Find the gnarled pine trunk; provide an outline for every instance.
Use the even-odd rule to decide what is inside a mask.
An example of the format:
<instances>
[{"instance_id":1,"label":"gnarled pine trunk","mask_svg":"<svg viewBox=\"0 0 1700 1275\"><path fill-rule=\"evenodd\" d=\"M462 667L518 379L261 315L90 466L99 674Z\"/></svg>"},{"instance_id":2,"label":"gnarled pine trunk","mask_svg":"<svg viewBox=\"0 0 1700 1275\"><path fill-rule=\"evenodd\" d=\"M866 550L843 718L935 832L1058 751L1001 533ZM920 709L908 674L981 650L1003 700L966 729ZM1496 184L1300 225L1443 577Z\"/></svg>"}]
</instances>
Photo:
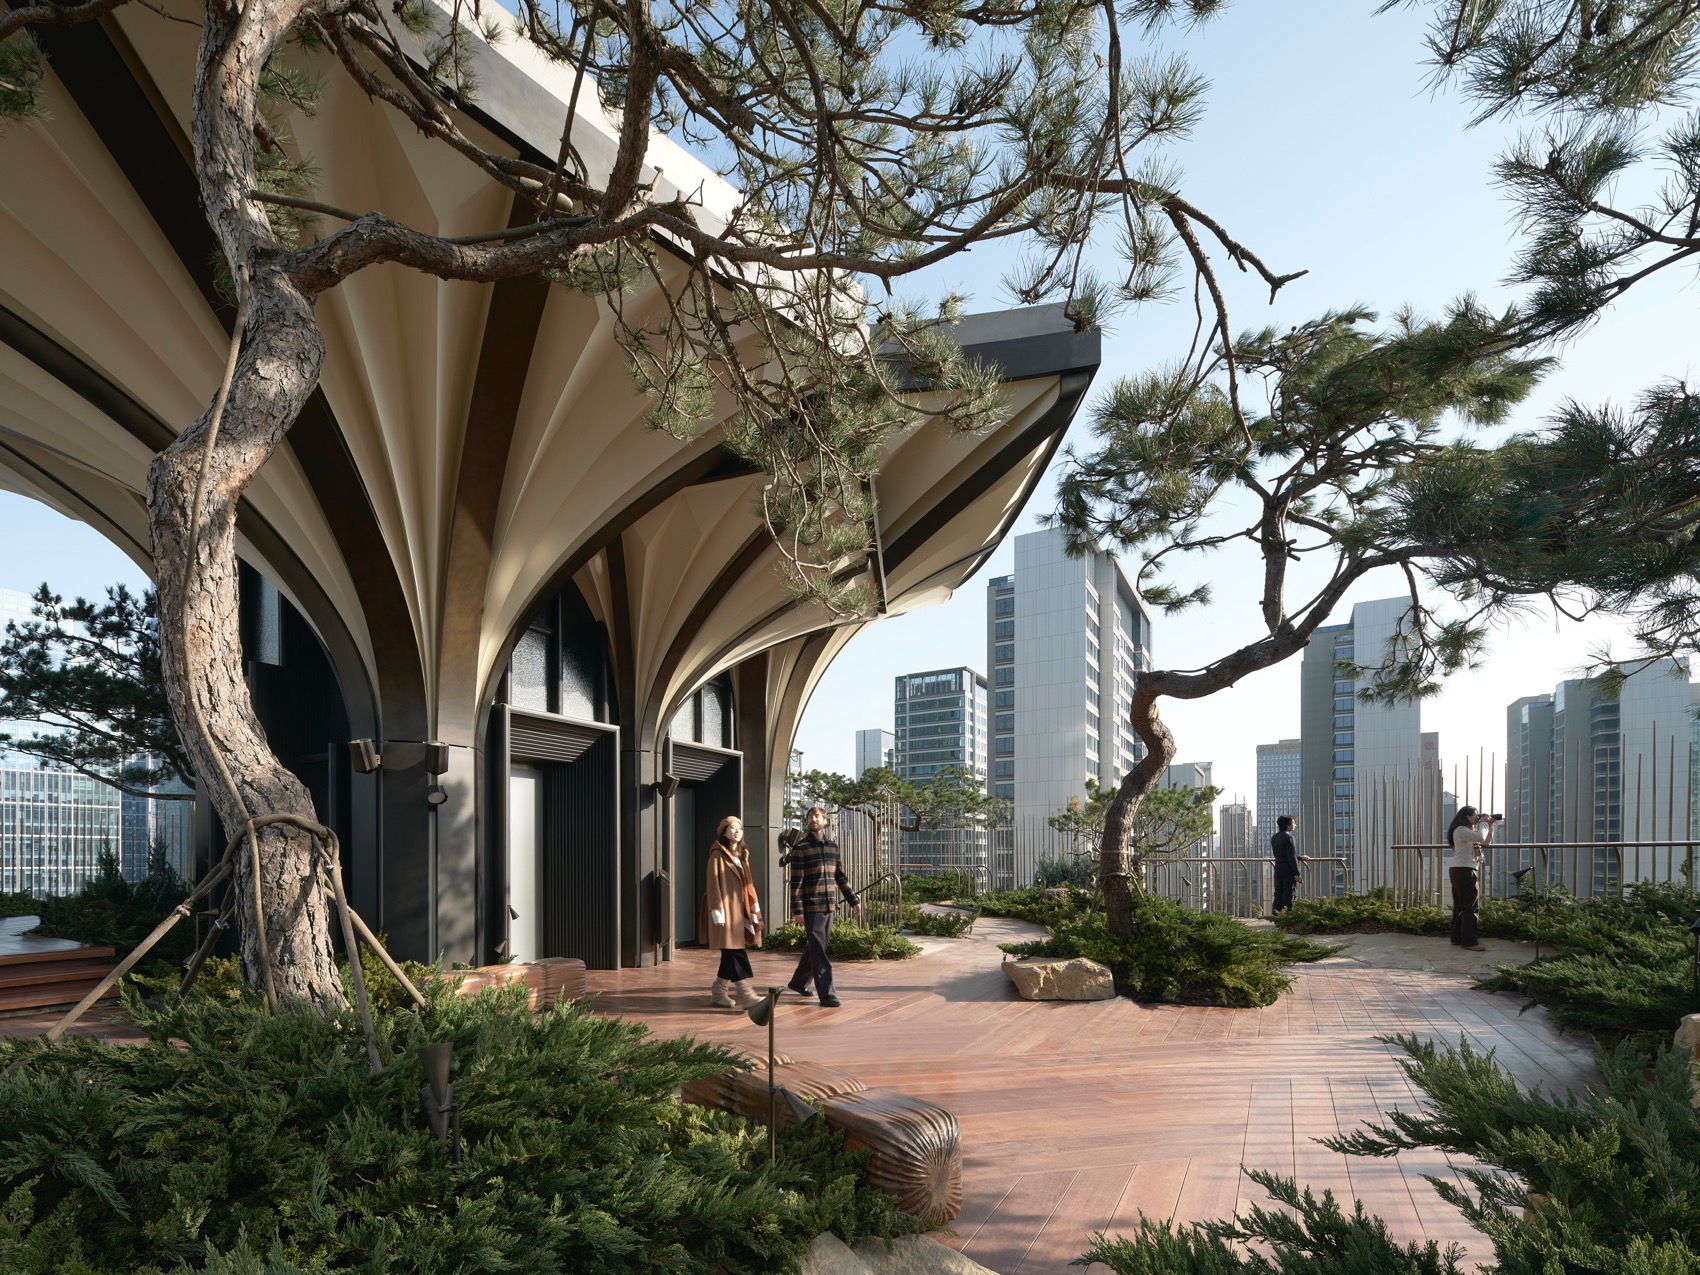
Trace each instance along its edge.
<instances>
[{"instance_id":1,"label":"gnarled pine trunk","mask_svg":"<svg viewBox=\"0 0 1700 1275\"><path fill-rule=\"evenodd\" d=\"M1105 915L1112 934L1123 938L1133 934L1133 874L1138 870L1131 853L1135 820L1144 797L1157 786L1176 753L1175 740L1159 715L1156 679L1143 674L1136 680L1130 714L1134 729L1146 746L1145 756L1123 779L1107 808L1100 848L1100 882L1105 902Z\"/></svg>"},{"instance_id":2,"label":"gnarled pine trunk","mask_svg":"<svg viewBox=\"0 0 1700 1275\"><path fill-rule=\"evenodd\" d=\"M221 413L215 404L150 466L148 495L156 572L164 681L177 727L226 830L234 836L251 819L285 812L317 822L307 789L275 756L254 713L244 676L238 614L236 512L244 490L275 450L317 383L325 348L308 298L281 269L275 236L248 191L257 187L254 160L259 81L267 59L306 5L300 0L252 0L240 11L216 2L208 5L197 67L193 139L203 204L232 270L245 318L241 350ZM238 854L235 885L244 972L250 983L263 984L262 950L268 950L279 1000L337 1006L346 1004L330 944L331 904L307 833L275 825L258 833L258 892L251 850ZM255 894L264 913L263 948ZM200 490L199 531L192 528Z\"/></svg>"}]
</instances>

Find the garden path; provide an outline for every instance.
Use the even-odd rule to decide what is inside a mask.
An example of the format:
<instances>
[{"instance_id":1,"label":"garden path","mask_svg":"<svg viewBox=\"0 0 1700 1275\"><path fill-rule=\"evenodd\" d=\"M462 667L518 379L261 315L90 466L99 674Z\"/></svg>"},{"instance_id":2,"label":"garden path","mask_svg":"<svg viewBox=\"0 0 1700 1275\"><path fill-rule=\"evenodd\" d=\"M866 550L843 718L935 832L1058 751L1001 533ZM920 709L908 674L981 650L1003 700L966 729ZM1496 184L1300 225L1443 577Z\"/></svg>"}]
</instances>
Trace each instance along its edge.
<instances>
[{"instance_id":1,"label":"garden path","mask_svg":"<svg viewBox=\"0 0 1700 1275\"><path fill-rule=\"evenodd\" d=\"M777 1024L778 1049L939 1103L957 1114L965 1147L964 1205L949 1242L983 1265L1007 1275L1064 1275L1098 1229L1131 1229L1140 1214L1187 1221L1228 1216L1263 1196L1239 1166L1272 1168L1385 1217L1395 1237L1461 1244L1477 1262L1492 1256L1486 1241L1437 1195L1424 1175L1453 1178L1457 1168L1439 1153L1409 1153L1387 1160L1343 1158L1314 1142L1417 1100L1381 1035L1400 1032L1488 1047L1525 1083L1564 1089L1596 1080L1588 1046L1557 1031L1541 1009L1521 1014L1518 998L1475 991L1462 973L1378 968L1342 956L1295 970L1295 986L1272 1007L1244 1010L1136 1004L1126 999L1087 1003L1036 1003L1017 1000L1000 968L997 944L1039 932L1019 922L982 917L970 938L924 940L925 956L905 962L837 964L843 1007L832 1011L786 993ZM707 1006L714 956L689 948L666 966L590 973L596 1010L644 1020L657 1031L761 1050L765 1033L741 1014ZM756 952L756 985L783 984L794 959Z\"/></svg>"}]
</instances>

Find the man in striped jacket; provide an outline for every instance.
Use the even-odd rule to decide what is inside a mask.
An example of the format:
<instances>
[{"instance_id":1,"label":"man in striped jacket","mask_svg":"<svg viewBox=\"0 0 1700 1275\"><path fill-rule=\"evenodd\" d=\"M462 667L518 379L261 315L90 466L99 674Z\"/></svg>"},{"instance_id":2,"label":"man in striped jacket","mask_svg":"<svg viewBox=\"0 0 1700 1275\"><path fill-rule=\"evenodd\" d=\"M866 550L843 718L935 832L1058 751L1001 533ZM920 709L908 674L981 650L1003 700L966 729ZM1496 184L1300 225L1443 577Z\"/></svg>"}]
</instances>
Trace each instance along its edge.
<instances>
[{"instance_id":1,"label":"man in striped jacket","mask_svg":"<svg viewBox=\"0 0 1700 1275\"><path fill-rule=\"evenodd\" d=\"M806 928L806 942L798 964L789 982L790 990L807 996L812 982L823 1007L836 1007L842 1003L834 993L832 967L827 953L836 902L835 889L851 904L853 915L860 920L861 907L841 867L838 844L825 836L827 818L823 807L812 806L806 815L807 833L791 847L789 859L791 873L790 896L794 923Z\"/></svg>"}]
</instances>

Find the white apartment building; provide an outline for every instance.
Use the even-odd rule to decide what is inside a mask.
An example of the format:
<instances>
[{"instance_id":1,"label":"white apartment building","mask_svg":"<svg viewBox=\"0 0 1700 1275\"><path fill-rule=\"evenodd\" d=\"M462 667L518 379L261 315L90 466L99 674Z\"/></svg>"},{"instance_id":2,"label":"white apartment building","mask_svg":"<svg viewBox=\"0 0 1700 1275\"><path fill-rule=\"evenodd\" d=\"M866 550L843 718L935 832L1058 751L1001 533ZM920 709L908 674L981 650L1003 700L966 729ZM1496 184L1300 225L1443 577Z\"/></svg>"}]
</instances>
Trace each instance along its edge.
<instances>
[{"instance_id":1,"label":"white apartment building","mask_svg":"<svg viewBox=\"0 0 1700 1275\"><path fill-rule=\"evenodd\" d=\"M1086 778L1113 787L1144 752L1129 724L1133 679L1150 662L1151 618L1135 592L1130 575L1113 554L1095 549L1078 558L1068 556L1062 531L1053 528L1016 536L1014 573L989 581L987 597L987 638L992 720L992 791L1013 803L1016 819L1042 820L1066 806L1070 798L1084 798Z\"/></svg>"},{"instance_id":2,"label":"white apartment building","mask_svg":"<svg viewBox=\"0 0 1700 1275\"><path fill-rule=\"evenodd\" d=\"M1670 853L1636 843L1686 839L1695 819L1690 803L1696 764L1694 708L1700 691L1684 664L1665 659L1633 672L1614 697L1595 681L1575 678L1559 684L1550 695L1522 697L1509 706L1505 797L1506 843L1536 846L1546 842L1592 842L1624 849L1550 853L1545 857L1552 878L1583 894L1597 894L1634 880L1667 875ZM1535 850L1503 855L1493 869L1497 875L1521 866L1539 866Z\"/></svg>"},{"instance_id":3,"label":"white apartment building","mask_svg":"<svg viewBox=\"0 0 1700 1275\"><path fill-rule=\"evenodd\" d=\"M1202 789L1213 785L1213 762L1178 762L1167 767L1159 781L1159 787Z\"/></svg>"},{"instance_id":4,"label":"white apartment building","mask_svg":"<svg viewBox=\"0 0 1700 1275\"><path fill-rule=\"evenodd\" d=\"M1348 623L1320 627L1314 633L1302 657L1300 720L1301 744L1300 809L1290 812L1298 816L1299 849L1312 857L1331 859L1335 888L1345 888L1348 867L1358 887L1392 879L1393 803L1374 799L1385 787L1415 787L1423 771L1423 746L1419 704L1415 701L1386 704L1359 701L1360 681L1337 666L1343 661L1373 667L1382 661L1410 604L1408 596L1356 603Z\"/></svg>"},{"instance_id":5,"label":"white apartment building","mask_svg":"<svg viewBox=\"0 0 1700 1275\"><path fill-rule=\"evenodd\" d=\"M852 777L858 779L868 770L878 768L890 768L894 760L895 750L895 735L893 731L880 728L857 730L855 737L854 768Z\"/></svg>"},{"instance_id":6,"label":"white apartment building","mask_svg":"<svg viewBox=\"0 0 1700 1275\"><path fill-rule=\"evenodd\" d=\"M1218 812L1218 833L1217 846L1219 856L1224 859L1248 858L1261 853L1257 843L1258 828L1255 824L1251 807L1243 802L1223 803Z\"/></svg>"}]
</instances>

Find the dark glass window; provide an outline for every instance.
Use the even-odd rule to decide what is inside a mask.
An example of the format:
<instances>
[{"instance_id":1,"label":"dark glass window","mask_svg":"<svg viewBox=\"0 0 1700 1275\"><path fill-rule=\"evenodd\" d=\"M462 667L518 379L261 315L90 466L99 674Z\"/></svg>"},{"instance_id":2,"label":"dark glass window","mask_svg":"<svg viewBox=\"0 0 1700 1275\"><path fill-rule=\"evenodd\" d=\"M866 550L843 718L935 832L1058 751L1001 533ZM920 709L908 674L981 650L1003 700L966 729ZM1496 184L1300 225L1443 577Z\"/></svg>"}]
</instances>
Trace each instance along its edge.
<instances>
[{"instance_id":1,"label":"dark glass window","mask_svg":"<svg viewBox=\"0 0 1700 1275\"><path fill-rule=\"evenodd\" d=\"M546 712L550 710L549 695L549 634L532 628L524 634L515 648L512 660L512 676L510 701L514 706Z\"/></svg>"}]
</instances>

